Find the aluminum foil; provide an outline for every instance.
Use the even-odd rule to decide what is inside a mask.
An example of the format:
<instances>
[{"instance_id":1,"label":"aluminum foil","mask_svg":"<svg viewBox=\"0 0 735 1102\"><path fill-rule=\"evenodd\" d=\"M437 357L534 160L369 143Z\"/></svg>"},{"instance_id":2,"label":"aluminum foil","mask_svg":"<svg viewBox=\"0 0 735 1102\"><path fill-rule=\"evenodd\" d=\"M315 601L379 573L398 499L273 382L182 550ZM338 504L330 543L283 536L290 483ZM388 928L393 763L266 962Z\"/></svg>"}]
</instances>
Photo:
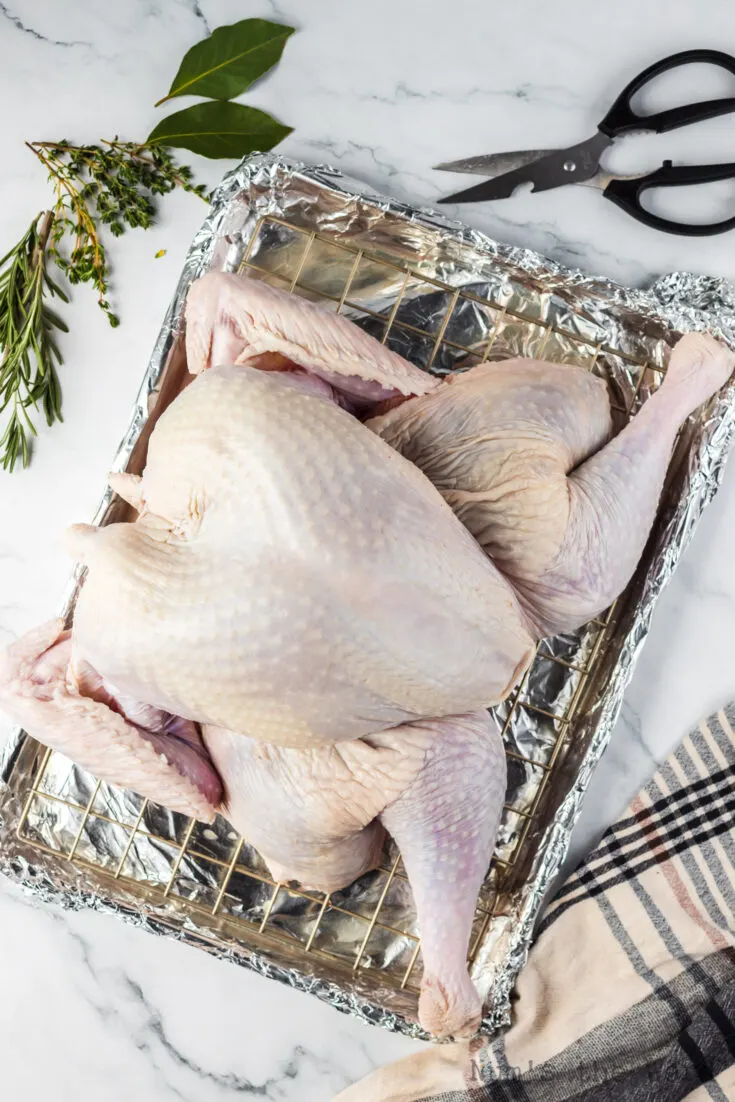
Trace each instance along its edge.
<instances>
[{"instance_id":1,"label":"aluminum foil","mask_svg":"<svg viewBox=\"0 0 735 1102\"><path fill-rule=\"evenodd\" d=\"M345 313L416 364L441 375L479 361L525 355L584 365L605 379L621 425L660 382L671 346L683 330L708 328L735 347L735 289L724 281L677 272L663 277L644 292L583 274L526 250L504 246L443 216L386 198L328 168L293 165L274 155L254 155L224 177L192 246L144 376L128 429L112 469L141 471L151 427L187 379L180 318L190 282L209 269L243 270ZM421 967L413 902L397 853L387 850L382 868L331 898L274 884L258 854L223 819L207 827L99 782L60 755L47 752L23 731L13 732L0 771L0 870L44 901L111 912L152 932L185 941L324 999L339 1009L391 1029L422 1037L414 1020ZM526 680L496 712L503 725L509 764L509 788L495 856L479 900L471 953L472 976L487 999L486 1032L509 1022L511 989L526 957L543 900L563 861L589 779L607 745L658 598L719 484L735 430L735 388L729 386L680 436L656 527L632 585L608 614L579 631L544 642ZM94 520L101 524L126 518L126 506L106 490ZM84 577L76 570L63 600L63 614L70 615Z\"/></svg>"}]
</instances>

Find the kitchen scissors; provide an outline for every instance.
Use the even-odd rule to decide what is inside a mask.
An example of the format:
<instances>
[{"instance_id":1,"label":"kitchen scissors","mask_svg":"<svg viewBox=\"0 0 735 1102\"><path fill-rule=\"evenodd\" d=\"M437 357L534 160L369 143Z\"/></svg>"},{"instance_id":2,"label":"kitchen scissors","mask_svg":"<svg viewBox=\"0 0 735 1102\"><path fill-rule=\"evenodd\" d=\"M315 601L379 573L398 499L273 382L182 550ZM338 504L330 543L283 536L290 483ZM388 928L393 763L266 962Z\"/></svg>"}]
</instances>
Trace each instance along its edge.
<instances>
[{"instance_id":1,"label":"kitchen scissors","mask_svg":"<svg viewBox=\"0 0 735 1102\"><path fill-rule=\"evenodd\" d=\"M710 224L684 223L663 218L644 208L640 201L642 194L652 188L684 186L735 178L735 163L675 166L667 159L658 170L631 176L618 176L600 168L600 157L616 139L631 132L644 131L660 133L735 111L735 97L714 99L672 108L648 115L639 115L631 106L632 97L654 78L672 69L692 63L706 63L720 67L735 75L735 58L723 52L706 49L693 49L674 54L646 68L626 86L598 126L597 132L584 142L563 149L518 151L476 157L439 164L434 168L452 172L477 174L492 178L442 199L440 203L465 203L507 198L520 184L533 183L532 191L543 191L574 183L588 183L599 188L604 196L642 223L665 232L689 236L709 236L735 228L735 216Z\"/></svg>"}]
</instances>

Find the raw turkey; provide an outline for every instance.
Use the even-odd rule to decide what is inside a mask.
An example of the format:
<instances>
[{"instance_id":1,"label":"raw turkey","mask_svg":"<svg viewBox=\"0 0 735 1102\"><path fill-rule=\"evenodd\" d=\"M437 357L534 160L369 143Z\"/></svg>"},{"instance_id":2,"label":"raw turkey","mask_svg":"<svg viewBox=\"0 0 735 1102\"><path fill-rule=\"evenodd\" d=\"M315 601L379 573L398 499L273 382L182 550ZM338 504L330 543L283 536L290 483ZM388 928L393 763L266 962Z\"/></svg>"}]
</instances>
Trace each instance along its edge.
<instances>
[{"instance_id":1,"label":"raw turkey","mask_svg":"<svg viewBox=\"0 0 735 1102\"><path fill-rule=\"evenodd\" d=\"M0 658L0 703L35 736L104 778L204 820L220 811L261 850L275 878L335 891L377 864L387 830L398 844L414 892L425 960L418 1016L436 1036L465 1035L477 1028L481 1007L465 965L475 900L491 856L505 792L505 759L498 729L486 709L504 698L526 670L540 636L577 625L603 609L626 586L650 531L676 432L688 415L727 381L735 361L726 349L707 336L688 335L674 349L663 386L612 441L605 386L580 370L527 360L482 366L439 384L341 318L263 284L226 274L209 274L192 286L187 306L187 358L195 379L164 412L152 433L144 476L114 475L111 484L139 512L135 523L71 529L69 548L89 568L70 633L57 621L30 633Z\"/></svg>"}]
</instances>

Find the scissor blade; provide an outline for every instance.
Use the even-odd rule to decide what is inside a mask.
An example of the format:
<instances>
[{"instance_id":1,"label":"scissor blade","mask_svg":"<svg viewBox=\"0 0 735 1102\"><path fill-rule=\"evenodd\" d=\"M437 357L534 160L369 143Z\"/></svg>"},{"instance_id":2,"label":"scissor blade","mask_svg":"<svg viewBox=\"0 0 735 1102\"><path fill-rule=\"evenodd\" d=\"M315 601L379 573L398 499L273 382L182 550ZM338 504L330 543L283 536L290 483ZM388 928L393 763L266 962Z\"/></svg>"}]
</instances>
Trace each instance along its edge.
<instances>
[{"instance_id":1,"label":"scissor blade","mask_svg":"<svg viewBox=\"0 0 735 1102\"><path fill-rule=\"evenodd\" d=\"M479 156L437 164L433 169L457 173L474 174L491 177L522 167L555 151L551 150L525 150L492 154L484 156Z\"/></svg>"},{"instance_id":2,"label":"scissor blade","mask_svg":"<svg viewBox=\"0 0 735 1102\"><path fill-rule=\"evenodd\" d=\"M441 199L439 203L461 203L494 200L508 197L521 185L531 183L534 191L539 192L567 184L585 182L597 173L601 154L613 140L599 130L593 137L575 146L560 150L555 150L535 161L490 180Z\"/></svg>"}]
</instances>

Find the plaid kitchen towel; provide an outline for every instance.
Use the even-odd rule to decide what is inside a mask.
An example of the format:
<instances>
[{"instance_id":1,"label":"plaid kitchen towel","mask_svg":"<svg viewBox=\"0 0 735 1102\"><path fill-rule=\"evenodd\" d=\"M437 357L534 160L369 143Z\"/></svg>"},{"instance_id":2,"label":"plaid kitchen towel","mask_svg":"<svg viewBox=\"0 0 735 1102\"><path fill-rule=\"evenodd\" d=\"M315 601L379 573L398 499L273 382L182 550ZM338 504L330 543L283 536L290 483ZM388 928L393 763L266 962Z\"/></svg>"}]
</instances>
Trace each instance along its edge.
<instances>
[{"instance_id":1,"label":"plaid kitchen towel","mask_svg":"<svg viewBox=\"0 0 735 1102\"><path fill-rule=\"evenodd\" d=\"M735 1099L735 847L732 828L735 809L735 703L710 718L689 735L561 889L542 919L533 949L517 983L512 1026L493 1042L437 1046L381 1070L339 1095L339 1102L600 1102L667 1102Z\"/></svg>"}]
</instances>

